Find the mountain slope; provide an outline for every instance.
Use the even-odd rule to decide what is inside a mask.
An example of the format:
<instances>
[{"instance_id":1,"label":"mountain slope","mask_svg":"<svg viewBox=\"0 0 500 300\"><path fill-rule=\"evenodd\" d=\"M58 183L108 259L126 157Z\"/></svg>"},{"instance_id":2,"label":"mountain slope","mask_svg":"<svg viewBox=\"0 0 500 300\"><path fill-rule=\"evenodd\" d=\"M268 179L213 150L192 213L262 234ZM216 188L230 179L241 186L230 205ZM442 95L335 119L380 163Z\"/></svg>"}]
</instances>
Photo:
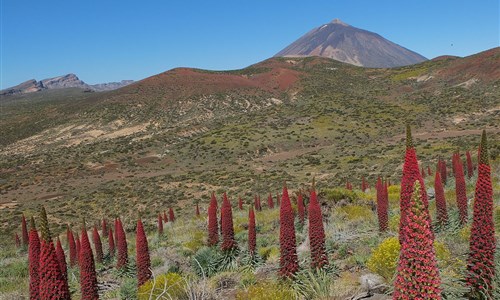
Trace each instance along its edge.
<instances>
[{"instance_id":1,"label":"mountain slope","mask_svg":"<svg viewBox=\"0 0 500 300\"><path fill-rule=\"evenodd\" d=\"M355 65L373 68L389 68L414 64L425 61L426 58L414 52L396 44L386 39L375 33L353 27L335 18L331 23L325 24L312 30L276 54L277 57L311 56L320 56L329 58Z\"/></svg>"},{"instance_id":2,"label":"mountain slope","mask_svg":"<svg viewBox=\"0 0 500 300\"><path fill-rule=\"evenodd\" d=\"M500 150L500 91L500 47L465 58L448 58L392 69L374 69L360 68L322 57L291 58L273 58L241 70L219 72L181 68L153 76L118 90L99 93L85 93L80 89L59 89L2 98L0 118L0 207L1 231L10 234L21 211L32 211L42 202L51 210L61 211L59 228L84 211L92 223L102 212L102 207L116 215L136 217L138 207L146 207L145 216L170 204L191 211L192 200L206 201L210 191L225 190L250 200L254 195L279 190L284 180L291 184L309 182L312 175L327 186L340 186L347 178L357 186L362 175L372 182L380 175L396 183L400 178L402 153L400 143L404 136L404 123L412 122L420 163L434 167L439 157L450 157L457 148L475 151L482 129L487 129L492 158L498 157Z\"/></svg>"}]
</instances>

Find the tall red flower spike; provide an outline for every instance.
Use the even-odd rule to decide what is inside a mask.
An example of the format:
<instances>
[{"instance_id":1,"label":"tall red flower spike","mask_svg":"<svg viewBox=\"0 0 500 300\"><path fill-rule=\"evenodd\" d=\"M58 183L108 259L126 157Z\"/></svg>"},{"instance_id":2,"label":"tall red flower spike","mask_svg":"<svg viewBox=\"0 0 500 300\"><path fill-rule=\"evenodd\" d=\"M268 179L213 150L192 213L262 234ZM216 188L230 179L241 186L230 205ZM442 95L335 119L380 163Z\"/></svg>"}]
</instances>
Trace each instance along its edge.
<instances>
[{"instance_id":1,"label":"tall red flower spike","mask_svg":"<svg viewBox=\"0 0 500 300\"><path fill-rule=\"evenodd\" d=\"M413 192L413 185L416 180L420 180L421 184L420 186L421 190L423 204L427 210L428 208L428 202L427 193L421 177L416 154L411 133L411 129L409 125L407 125L406 132L406 148L405 161L403 167L403 174L401 182L400 201L400 216L399 239L400 243L404 244L406 231L402 230L406 222L406 213L410 207L411 196ZM430 216L427 214L428 219L430 224Z\"/></svg>"},{"instance_id":2,"label":"tall red flower spike","mask_svg":"<svg viewBox=\"0 0 500 300\"><path fill-rule=\"evenodd\" d=\"M195 211L196 217L200 217L200 212L198 203L196 203L196 207Z\"/></svg>"},{"instance_id":3,"label":"tall red flower spike","mask_svg":"<svg viewBox=\"0 0 500 300\"><path fill-rule=\"evenodd\" d=\"M298 259L296 249L296 239L294 223L294 215L289 197L286 183L283 188L283 192L280 210L280 266L279 273L281 277L288 278L294 275L299 270Z\"/></svg>"},{"instance_id":4,"label":"tall red flower spike","mask_svg":"<svg viewBox=\"0 0 500 300\"><path fill-rule=\"evenodd\" d=\"M474 168L473 167L471 155L469 151L466 152L467 170L467 174L469 179L472 178L474 172Z\"/></svg>"},{"instance_id":5,"label":"tall red flower spike","mask_svg":"<svg viewBox=\"0 0 500 300\"><path fill-rule=\"evenodd\" d=\"M421 175L424 180L426 176L426 174L424 168L422 166L421 171Z\"/></svg>"},{"instance_id":6,"label":"tall red flower spike","mask_svg":"<svg viewBox=\"0 0 500 300\"><path fill-rule=\"evenodd\" d=\"M56 249L56 254L59 264L64 280L68 281L67 280L67 267L64 250L63 250L59 237L57 238Z\"/></svg>"},{"instance_id":7,"label":"tall red flower spike","mask_svg":"<svg viewBox=\"0 0 500 300\"><path fill-rule=\"evenodd\" d=\"M238 201L239 210L243 210L243 201L241 197L239 197L239 203Z\"/></svg>"},{"instance_id":8,"label":"tall red flower spike","mask_svg":"<svg viewBox=\"0 0 500 300\"><path fill-rule=\"evenodd\" d=\"M254 208L250 206L249 215L248 236L248 246L249 252L252 257L255 255L256 251L256 233L255 214L253 209Z\"/></svg>"},{"instance_id":9,"label":"tall red flower spike","mask_svg":"<svg viewBox=\"0 0 500 300\"><path fill-rule=\"evenodd\" d=\"M67 282L64 278L62 273L51 236L45 208L42 205L40 216L41 240L39 267L40 282L39 299L70 299L70 295Z\"/></svg>"},{"instance_id":10,"label":"tall red flower spike","mask_svg":"<svg viewBox=\"0 0 500 300\"><path fill-rule=\"evenodd\" d=\"M269 208L271 209L274 208L274 204L271 193L270 192L268 198L267 202L269 203L267 203Z\"/></svg>"},{"instance_id":11,"label":"tall red flower spike","mask_svg":"<svg viewBox=\"0 0 500 300\"><path fill-rule=\"evenodd\" d=\"M466 278L467 284L470 288L469 299L478 299L481 292L487 295L488 299L493 299L492 290L492 284L495 274L495 263L494 259L496 246L495 235L495 230L493 218L493 196L490 165L489 164L487 139L485 130L483 130L481 141L481 150L478 165L478 178L476 184L473 217L473 221L471 229L469 254L467 262L467 271L468 273Z\"/></svg>"},{"instance_id":12,"label":"tall red flower spike","mask_svg":"<svg viewBox=\"0 0 500 300\"><path fill-rule=\"evenodd\" d=\"M431 166L427 166L427 170L429 177L432 173L430 167Z\"/></svg>"},{"instance_id":13,"label":"tall red flower spike","mask_svg":"<svg viewBox=\"0 0 500 300\"><path fill-rule=\"evenodd\" d=\"M137 223L136 236L136 254L137 272L138 286L142 285L146 282L152 277L150 256L149 251L147 238L144 229L142 221L139 219Z\"/></svg>"},{"instance_id":14,"label":"tall red flower spike","mask_svg":"<svg viewBox=\"0 0 500 300\"><path fill-rule=\"evenodd\" d=\"M165 210L164 209L163 215L163 219L164 223L167 223L168 221L168 217Z\"/></svg>"},{"instance_id":15,"label":"tall red flower spike","mask_svg":"<svg viewBox=\"0 0 500 300\"><path fill-rule=\"evenodd\" d=\"M69 253L69 259L70 267L74 267L77 262L77 256L75 239L72 231L69 226L68 224L67 226L67 238Z\"/></svg>"},{"instance_id":16,"label":"tall red flower spike","mask_svg":"<svg viewBox=\"0 0 500 300\"><path fill-rule=\"evenodd\" d=\"M443 182L443 184L446 184L447 180L447 170L446 161L442 160L441 161L440 166L441 178Z\"/></svg>"},{"instance_id":17,"label":"tall red flower spike","mask_svg":"<svg viewBox=\"0 0 500 300\"><path fill-rule=\"evenodd\" d=\"M217 201L214 193L212 191L211 201L209 205L208 212L208 246L213 246L217 244L219 240L218 231L217 209Z\"/></svg>"},{"instance_id":18,"label":"tall red flower spike","mask_svg":"<svg viewBox=\"0 0 500 300\"><path fill-rule=\"evenodd\" d=\"M108 233L108 231L107 222L105 218L102 219L101 235L104 237L106 237Z\"/></svg>"},{"instance_id":19,"label":"tall red flower spike","mask_svg":"<svg viewBox=\"0 0 500 300\"><path fill-rule=\"evenodd\" d=\"M97 279L93 255L85 224L85 220L83 220L82 228L81 233L81 247L79 256L80 266L80 277L81 299L84 300L92 300L99 299L98 292Z\"/></svg>"},{"instance_id":20,"label":"tall red flower spike","mask_svg":"<svg viewBox=\"0 0 500 300\"><path fill-rule=\"evenodd\" d=\"M379 176L377 183L376 189L377 195L377 212L379 224L379 231L382 232L386 231L388 228L388 207L387 188L387 184L383 183L380 177Z\"/></svg>"},{"instance_id":21,"label":"tall red flower spike","mask_svg":"<svg viewBox=\"0 0 500 300\"><path fill-rule=\"evenodd\" d=\"M169 220L170 222L174 222L175 220L175 216L174 211L170 206L169 211Z\"/></svg>"},{"instance_id":22,"label":"tall red flower spike","mask_svg":"<svg viewBox=\"0 0 500 300\"><path fill-rule=\"evenodd\" d=\"M459 156L455 156L455 182L456 200L459 211L460 222L463 226L463 224L467 223L468 217L468 204L467 200L465 180L463 170L462 163Z\"/></svg>"},{"instance_id":23,"label":"tall red flower spike","mask_svg":"<svg viewBox=\"0 0 500 300\"><path fill-rule=\"evenodd\" d=\"M34 219L32 216L30 220L29 243L29 282L30 300L36 300L40 299L40 279L39 268L40 246L40 242L37 230L36 229Z\"/></svg>"},{"instance_id":24,"label":"tall red flower spike","mask_svg":"<svg viewBox=\"0 0 500 300\"><path fill-rule=\"evenodd\" d=\"M297 208L298 212L299 220L302 224L304 224L305 218L305 208L303 199L301 190L299 192L297 198Z\"/></svg>"},{"instance_id":25,"label":"tall red flower spike","mask_svg":"<svg viewBox=\"0 0 500 300\"><path fill-rule=\"evenodd\" d=\"M440 224L444 224L447 223L448 219L447 208L444 191L442 184L442 182L439 171L436 171L435 179L434 182L435 196L436 204L437 216L437 220Z\"/></svg>"},{"instance_id":26,"label":"tall red flower spike","mask_svg":"<svg viewBox=\"0 0 500 300\"><path fill-rule=\"evenodd\" d=\"M114 241L112 228L109 228L108 239L108 247L109 255L111 258L114 257L115 253L115 243Z\"/></svg>"},{"instance_id":27,"label":"tall red flower spike","mask_svg":"<svg viewBox=\"0 0 500 300\"><path fill-rule=\"evenodd\" d=\"M400 255L397 270L397 275L393 295L393 299L441 299L440 278L434 247L433 245L434 241L427 207L423 202L421 190L421 184L422 180L418 179L414 184L413 192L410 199L410 206L406 214L406 222L402 230L405 231L406 241L401 246Z\"/></svg>"},{"instance_id":28,"label":"tall red flower spike","mask_svg":"<svg viewBox=\"0 0 500 300\"><path fill-rule=\"evenodd\" d=\"M29 242L29 238L26 221L24 214L22 214L22 243L23 247L27 247Z\"/></svg>"},{"instance_id":29,"label":"tall red flower spike","mask_svg":"<svg viewBox=\"0 0 500 300\"><path fill-rule=\"evenodd\" d=\"M325 242L325 235L320 204L319 204L315 190L313 185L310 194L310 198L308 210L309 230L309 234L311 257L311 268L318 269L323 267L328 264L328 258L326 253Z\"/></svg>"},{"instance_id":30,"label":"tall red flower spike","mask_svg":"<svg viewBox=\"0 0 500 300\"><path fill-rule=\"evenodd\" d=\"M104 254L103 253L102 244L100 236L98 232L97 227L94 226L93 234L92 236L95 250L96 254L96 259L94 260L98 263L102 263L103 261Z\"/></svg>"},{"instance_id":31,"label":"tall red flower spike","mask_svg":"<svg viewBox=\"0 0 500 300\"><path fill-rule=\"evenodd\" d=\"M163 235L163 220L161 214L158 214L157 224L158 230L158 235L161 236Z\"/></svg>"},{"instance_id":32,"label":"tall red flower spike","mask_svg":"<svg viewBox=\"0 0 500 300\"><path fill-rule=\"evenodd\" d=\"M221 226L222 238L222 242L221 249L224 251L231 251L237 248L237 244L234 236L234 232L232 216L232 208L225 192L223 196L223 201L221 209L222 222Z\"/></svg>"},{"instance_id":33,"label":"tall red flower spike","mask_svg":"<svg viewBox=\"0 0 500 300\"><path fill-rule=\"evenodd\" d=\"M277 195L276 194L277 197L277 201L276 199L277 206L280 206L281 204L281 196L278 192Z\"/></svg>"},{"instance_id":34,"label":"tall red flower spike","mask_svg":"<svg viewBox=\"0 0 500 300\"><path fill-rule=\"evenodd\" d=\"M120 219L118 219L116 231L117 240L116 241L118 253L117 256L117 266L116 264L117 269L120 269L124 267L128 264L128 256L127 243L125 231L124 231L122 223Z\"/></svg>"}]
</instances>

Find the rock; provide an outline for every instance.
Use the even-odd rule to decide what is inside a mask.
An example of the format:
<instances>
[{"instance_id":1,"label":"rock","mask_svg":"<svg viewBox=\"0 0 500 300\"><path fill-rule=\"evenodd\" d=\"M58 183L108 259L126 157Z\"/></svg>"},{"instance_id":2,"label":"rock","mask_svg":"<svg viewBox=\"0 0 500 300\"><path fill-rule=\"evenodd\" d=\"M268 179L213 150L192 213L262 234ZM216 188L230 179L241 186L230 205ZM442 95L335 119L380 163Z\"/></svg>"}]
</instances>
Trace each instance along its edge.
<instances>
[{"instance_id":1,"label":"rock","mask_svg":"<svg viewBox=\"0 0 500 300\"><path fill-rule=\"evenodd\" d=\"M387 289L384 278L379 275L370 273L371 274L365 274L361 276L360 276L359 280L363 291L377 293L384 293Z\"/></svg>"},{"instance_id":2,"label":"rock","mask_svg":"<svg viewBox=\"0 0 500 300\"><path fill-rule=\"evenodd\" d=\"M435 192L434 188L428 188L427 190L427 194L429 199L433 199L435 196Z\"/></svg>"}]
</instances>

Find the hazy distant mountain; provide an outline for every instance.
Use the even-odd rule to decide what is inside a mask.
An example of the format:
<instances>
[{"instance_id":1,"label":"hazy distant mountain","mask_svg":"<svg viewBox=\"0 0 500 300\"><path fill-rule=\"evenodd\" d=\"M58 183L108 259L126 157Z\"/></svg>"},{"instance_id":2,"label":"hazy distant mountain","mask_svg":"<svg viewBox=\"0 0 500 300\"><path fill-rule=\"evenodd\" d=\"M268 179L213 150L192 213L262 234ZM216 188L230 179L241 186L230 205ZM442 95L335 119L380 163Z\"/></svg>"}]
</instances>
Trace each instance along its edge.
<instances>
[{"instance_id":1,"label":"hazy distant mountain","mask_svg":"<svg viewBox=\"0 0 500 300\"><path fill-rule=\"evenodd\" d=\"M387 68L415 64L427 60L425 57L392 42L375 33L351 26L335 18L331 23L325 24L310 31L282 50L275 55L277 57L286 57L319 56L326 57L354 65L375 68Z\"/></svg>"},{"instance_id":2,"label":"hazy distant mountain","mask_svg":"<svg viewBox=\"0 0 500 300\"><path fill-rule=\"evenodd\" d=\"M134 80L123 80L119 82L113 82L97 84L91 85L91 88L96 91L107 91L117 89L130 84L134 82Z\"/></svg>"},{"instance_id":3,"label":"hazy distant mountain","mask_svg":"<svg viewBox=\"0 0 500 300\"><path fill-rule=\"evenodd\" d=\"M16 86L5 89L0 91L0 95L10 95L23 94L41 91L42 90L51 89L78 88L90 91L105 91L117 89L135 82L132 80L123 80L120 82L114 82L91 85L88 84L79 79L75 74L68 74L66 75L60 76L37 81L34 79L24 82Z\"/></svg>"}]
</instances>

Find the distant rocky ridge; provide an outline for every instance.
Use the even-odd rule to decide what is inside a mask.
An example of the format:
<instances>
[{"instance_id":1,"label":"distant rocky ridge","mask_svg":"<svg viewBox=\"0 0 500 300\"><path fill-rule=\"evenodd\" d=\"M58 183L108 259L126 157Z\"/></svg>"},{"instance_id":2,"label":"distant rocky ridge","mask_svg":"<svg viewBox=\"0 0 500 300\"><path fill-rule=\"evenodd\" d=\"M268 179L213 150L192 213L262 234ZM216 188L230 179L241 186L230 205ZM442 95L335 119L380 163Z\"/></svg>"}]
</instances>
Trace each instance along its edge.
<instances>
[{"instance_id":1,"label":"distant rocky ridge","mask_svg":"<svg viewBox=\"0 0 500 300\"><path fill-rule=\"evenodd\" d=\"M275 57L291 57L318 56L330 58L354 65L375 68L389 68L414 64L428 60L419 54L394 43L384 38L378 34L351 26L338 19L336 19L329 23L313 29L285 48L276 54Z\"/></svg>"},{"instance_id":2,"label":"distant rocky ridge","mask_svg":"<svg viewBox=\"0 0 500 300\"><path fill-rule=\"evenodd\" d=\"M134 82L133 80L123 80L119 82L113 82L90 85L82 81L74 74L68 74L66 75L50 78L39 81L32 79L15 86L0 91L0 95L11 95L31 93L49 89L78 88L88 91L97 91L95 92L114 90L130 84Z\"/></svg>"}]
</instances>

